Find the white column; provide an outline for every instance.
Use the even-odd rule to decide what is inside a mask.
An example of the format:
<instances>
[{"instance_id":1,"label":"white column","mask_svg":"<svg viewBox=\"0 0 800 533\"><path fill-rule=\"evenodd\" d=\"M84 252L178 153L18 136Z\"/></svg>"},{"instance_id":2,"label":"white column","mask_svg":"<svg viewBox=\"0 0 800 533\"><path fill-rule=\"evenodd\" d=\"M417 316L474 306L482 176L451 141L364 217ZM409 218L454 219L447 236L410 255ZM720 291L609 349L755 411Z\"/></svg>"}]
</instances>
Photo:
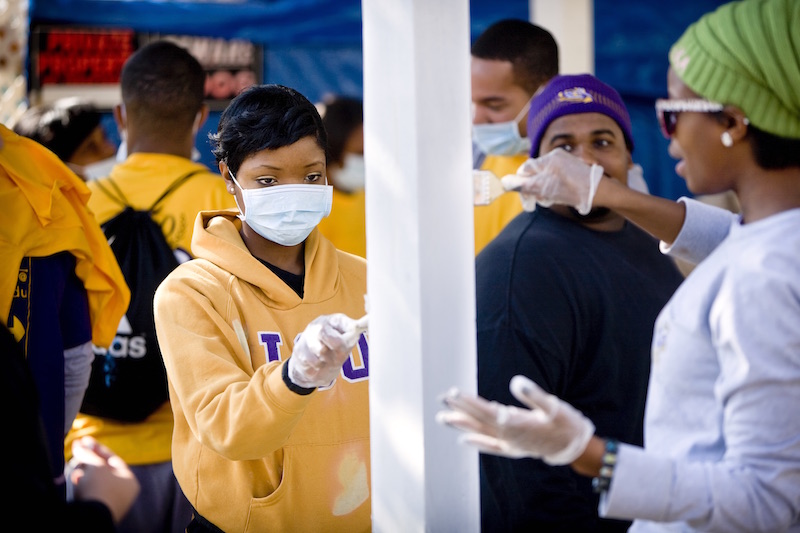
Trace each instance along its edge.
<instances>
[{"instance_id":1,"label":"white column","mask_svg":"<svg viewBox=\"0 0 800 533\"><path fill-rule=\"evenodd\" d=\"M435 414L440 408L439 396L454 384L469 392L476 389L474 266L471 173L469 50L469 3L462 0L363 0L365 137L367 208L367 245L370 324L370 365L371 477L373 526L375 532L479 531L478 454L456 443L456 433L435 423Z\"/></svg>"},{"instance_id":2,"label":"white column","mask_svg":"<svg viewBox=\"0 0 800 533\"><path fill-rule=\"evenodd\" d=\"M594 27L593 0L529 0L531 22L541 26L551 32L559 45L560 73L567 74L594 73Z\"/></svg>"}]
</instances>

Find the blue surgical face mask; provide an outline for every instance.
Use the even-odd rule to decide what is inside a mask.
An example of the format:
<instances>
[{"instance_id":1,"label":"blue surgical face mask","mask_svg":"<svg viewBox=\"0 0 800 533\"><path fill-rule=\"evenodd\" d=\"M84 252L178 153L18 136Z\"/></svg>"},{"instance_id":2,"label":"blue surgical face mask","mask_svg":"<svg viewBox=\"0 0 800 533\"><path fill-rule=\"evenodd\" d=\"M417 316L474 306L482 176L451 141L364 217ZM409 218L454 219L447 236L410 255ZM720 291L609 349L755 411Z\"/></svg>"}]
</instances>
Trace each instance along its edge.
<instances>
[{"instance_id":1,"label":"blue surgical face mask","mask_svg":"<svg viewBox=\"0 0 800 533\"><path fill-rule=\"evenodd\" d=\"M531 144L530 139L521 137L518 124L528 112L530 105L530 99L513 121L473 125L473 141L484 154L501 155L509 156L530 152Z\"/></svg>"},{"instance_id":2,"label":"blue surgical face mask","mask_svg":"<svg viewBox=\"0 0 800 533\"><path fill-rule=\"evenodd\" d=\"M115 156L111 157L83 166L82 173L83 177L88 181L99 179L107 176L110 174L111 170L118 162Z\"/></svg>"},{"instance_id":3,"label":"blue surgical face mask","mask_svg":"<svg viewBox=\"0 0 800 533\"><path fill-rule=\"evenodd\" d=\"M242 192L243 206L239 206L240 213L239 218L263 238L284 246L293 246L303 242L322 219L330 214L332 203L332 186L326 185L303 184L281 185L251 189L242 188L229 168L229 173L233 181Z\"/></svg>"},{"instance_id":4,"label":"blue surgical face mask","mask_svg":"<svg viewBox=\"0 0 800 533\"><path fill-rule=\"evenodd\" d=\"M341 169L335 175L335 181L337 186L344 191L351 193L359 191L365 188L365 165L364 156L359 154L349 153L344 158L344 163Z\"/></svg>"}]
</instances>

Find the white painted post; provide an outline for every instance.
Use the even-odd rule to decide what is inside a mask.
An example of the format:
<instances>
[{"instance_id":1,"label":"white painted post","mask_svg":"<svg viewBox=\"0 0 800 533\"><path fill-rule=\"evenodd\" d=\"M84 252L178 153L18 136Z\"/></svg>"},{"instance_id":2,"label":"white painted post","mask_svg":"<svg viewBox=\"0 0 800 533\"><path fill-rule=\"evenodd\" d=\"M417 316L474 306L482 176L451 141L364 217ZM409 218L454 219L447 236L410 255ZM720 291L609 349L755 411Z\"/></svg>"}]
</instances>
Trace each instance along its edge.
<instances>
[{"instance_id":1,"label":"white painted post","mask_svg":"<svg viewBox=\"0 0 800 533\"><path fill-rule=\"evenodd\" d=\"M470 120L469 35L469 3L464 1L396 0L363 0L365 140L367 207L367 243L370 326L370 390L372 518L374 532L479 531L478 454L456 442L457 433L434 422L441 394L454 385L473 393L476 388L476 362Z\"/></svg>"},{"instance_id":2,"label":"white painted post","mask_svg":"<svg viewBox=\"0 0 800 533\"><path fill-rule=\"evenodd\" d=\"M552 33L559 46L560 74L569 74L594 73L594 25L593 0L529 0L530 21L543 27Z\"/></svg>"}]
</instances>

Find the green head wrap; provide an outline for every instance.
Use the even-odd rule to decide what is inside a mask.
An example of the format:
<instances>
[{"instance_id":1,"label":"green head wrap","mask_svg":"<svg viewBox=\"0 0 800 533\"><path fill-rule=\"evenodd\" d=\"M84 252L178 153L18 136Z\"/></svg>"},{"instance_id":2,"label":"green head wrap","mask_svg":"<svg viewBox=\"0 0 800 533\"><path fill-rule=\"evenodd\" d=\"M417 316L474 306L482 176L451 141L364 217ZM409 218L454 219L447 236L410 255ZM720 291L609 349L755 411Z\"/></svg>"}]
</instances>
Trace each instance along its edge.
<instances>
[{"instance_id":1,"label":"green head wrap","mask_svg":"<svg viewBox=\"0 0 800 533\"><path fill-rule=\"evenodd\" d=\"M743 0L726 4L707 14L690 26L670 50L669 57L671 66L680 79L693 91L706 99L740 107L753 125L762 130L784 138L800 139L800 0Z\"/></svg>"}]
</instances>

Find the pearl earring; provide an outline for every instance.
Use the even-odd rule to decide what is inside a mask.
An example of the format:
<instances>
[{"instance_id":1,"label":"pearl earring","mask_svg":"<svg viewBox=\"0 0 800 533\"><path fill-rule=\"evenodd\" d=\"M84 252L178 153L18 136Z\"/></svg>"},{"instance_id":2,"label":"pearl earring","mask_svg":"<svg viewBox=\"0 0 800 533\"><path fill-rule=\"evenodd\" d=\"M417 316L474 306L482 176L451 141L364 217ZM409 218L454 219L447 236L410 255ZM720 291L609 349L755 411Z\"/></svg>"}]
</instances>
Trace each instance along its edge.
<instances>
[{"instance_id":1,"label":"pearl earring","mask_svg":"<svg viewBox=\"0 0 800 533\"><path fill-rule=\"evenodd\" d=\"M731 134L727 131L726 131L722 133L721 137L721 141L723 145L723 146L728 147L728 148L733 146L733 140Z\"/></svg>"}]
</instances>

